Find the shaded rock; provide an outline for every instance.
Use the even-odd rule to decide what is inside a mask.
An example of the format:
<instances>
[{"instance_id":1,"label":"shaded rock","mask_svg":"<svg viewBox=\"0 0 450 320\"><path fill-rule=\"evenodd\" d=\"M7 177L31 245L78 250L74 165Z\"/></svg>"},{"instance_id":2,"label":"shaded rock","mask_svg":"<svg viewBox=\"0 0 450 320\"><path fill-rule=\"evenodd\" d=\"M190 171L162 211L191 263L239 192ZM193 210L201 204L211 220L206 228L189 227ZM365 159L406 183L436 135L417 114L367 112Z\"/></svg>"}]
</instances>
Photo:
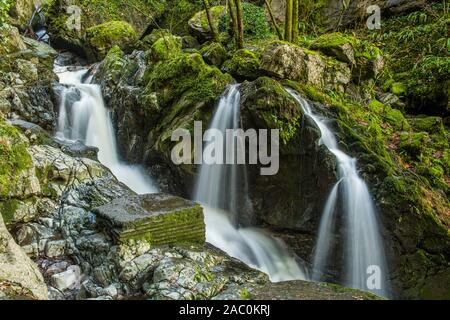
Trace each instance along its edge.
<instances>
[{"instance_id":1,"label":"shaded rock","mask_svg":"<svg viewBox=\"0 0 450 320\"><path fill-rule=\"evenodd\" d=\"M214 42L210 44L203 46L200 50L200 52L205 62L211 65L216 65L214 66L220 67L226 59L227 57L227 53L224 47L219 43Z\"/></svg>"},{"instance_id":2,"label":"shaded rock","mask_svg":"<svg viewBox=\"0 0 450 320\"><path fill-rule=\"evenodd\" d=\"M98 217L98 224L117 241L123 242L131 239L136 240L144 240L153 245L193 243L203 243L205 240L205 233L202 208L193 202L177 197L161 194L149 194L151 195L138 196L115 199L111 203L94 209Z\"/></svg>"},{"instance_id":3,"label":"shaded rock","mask_svg":"<svg viewBox=\"0 0 450 320\"><path fill-rule=\"evenodd\" d=\"M211 29L207 19L206 13L204 10L197 13L189 20L188 24L190 29L190 33L198 39L202 43L213 39ZM218 30L219 22L221 17L226 14L226 8L223 6L215 6L210 8L210 11L213 23L216 25L216 30Z\"/></svg>"}]
</instances>

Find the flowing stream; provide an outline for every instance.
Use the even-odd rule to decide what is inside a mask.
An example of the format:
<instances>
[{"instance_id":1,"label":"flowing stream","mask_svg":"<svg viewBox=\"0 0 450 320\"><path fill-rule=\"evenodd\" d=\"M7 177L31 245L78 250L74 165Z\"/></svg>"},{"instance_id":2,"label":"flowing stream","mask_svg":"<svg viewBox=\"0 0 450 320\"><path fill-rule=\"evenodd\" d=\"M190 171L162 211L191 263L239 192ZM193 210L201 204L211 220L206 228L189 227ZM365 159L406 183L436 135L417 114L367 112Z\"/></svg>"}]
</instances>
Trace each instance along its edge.
<instances>
[{"instance_id":1,"label":"flowing stream","mask_svg":"<svg viewBox=\"0 0 450 320\"><path fill-rule=\"evenodd\" d=\"M340 150L334 134L328 127L325 119L313 113L310 104L293 90L288 88L288 92L296 99L302 108L304 113L314 121L319 128L322 136L319 143L325 145L336 158L338 165L339 180L332 189L325 205L321 220L317 239L313 265L313 279L318 280L325 280L321 277L326 271L326 266L330 259L333 237L335 230L338 208L342 208L344 226L346 231L344 238L344 251L345 259L344 278L347 286L373 292L380 295L387 295L385 276L387 271L382 240L381 240L375 207L367 185L357 172L356 159L352 158ZM368 277L374 272L377 278Z\"/></svg>"},{"instance_id":2,"label":"flowing stream","mask_svg":"<svg viewBox=\"0 0 450 320\"><path fill-rule=\"evenodd\" d=\"M305 275L295 258L289 251L283 242L267 235L261 230L254 228L239 228L235 222L237 215L245 210L249 210L246 174L244 165L227 164L204 164L201 167L194 194L194 199L204 205L207 241L243 262L268 274L273 282L300 279L305 279ZM239 129L240 101L239 85L231 85L221 98L210 125L210 129L205 133L206 141L212 142L217 137L214 133L218 131L225 137L225 129ZM208 163L213 163L212 159L204 159ZM222 157L226 156L224 151Z\"/></svg>"},{"instance_id":3,"label":"flowing stream","mask_svg":"<svg viewBox=\"0 0 450 320\"><path fill-rule=\"evenodd\" d=\"M87 69L83 69L75 71L70 71L68 67L62 67L55 64L55 72L58 76L61 84L66 85L61 94L61 99L56 137L59 139L69 141L82 141L85 145L99 148L98 157L100 162L110 169L117 178L135 192L140 194L153 193L158 191L151 180L145 173L142 167L129 165L120 161L118 155L114 131L108 110L105 107L100 87L98 85L90 84L91 78L85 79L88 71Z\"/></svg>"}]
</instances>

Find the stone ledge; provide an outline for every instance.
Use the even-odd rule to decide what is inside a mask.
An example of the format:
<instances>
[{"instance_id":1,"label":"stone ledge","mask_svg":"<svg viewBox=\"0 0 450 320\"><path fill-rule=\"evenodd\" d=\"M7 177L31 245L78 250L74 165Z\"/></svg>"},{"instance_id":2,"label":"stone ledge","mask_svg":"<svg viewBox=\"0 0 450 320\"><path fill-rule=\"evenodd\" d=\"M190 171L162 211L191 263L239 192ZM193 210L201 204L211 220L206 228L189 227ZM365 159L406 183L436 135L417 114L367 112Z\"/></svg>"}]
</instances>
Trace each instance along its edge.
<instances>
[{"instance_id":1,"label":"stone ledge","mask_svg":"<svg viewBox=\"0 0 450 320\"><path fill-rule=\"evenodd\" d=\"M182 244L203 244L205 241L205 226L202 206L196 203L182 198L160 193L158 194L153 194L130 196L118 198L107 204L96 208L93 210L97 217L97 224L99 228L112 237L115 242L121 243L131 240L144 240L153 245Z\"/></svg>"}]
</instances>

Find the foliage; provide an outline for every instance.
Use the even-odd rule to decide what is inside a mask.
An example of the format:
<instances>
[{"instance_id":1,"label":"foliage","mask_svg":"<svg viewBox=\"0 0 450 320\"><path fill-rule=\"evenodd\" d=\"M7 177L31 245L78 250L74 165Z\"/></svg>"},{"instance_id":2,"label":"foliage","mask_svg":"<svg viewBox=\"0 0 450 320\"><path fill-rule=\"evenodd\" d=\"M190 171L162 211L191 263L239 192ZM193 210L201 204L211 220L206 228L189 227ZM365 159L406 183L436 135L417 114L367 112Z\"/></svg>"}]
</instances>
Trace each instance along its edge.
<instances>
[{"instance_id":1,"label":"foliage","mask_svg":"<svg viewBox=\"0 0 450 320\"><path fill-rule=\"evenodd\" d=\"M271 35L271 31L269 23L268 23L264 8L255 5L250 3L244 2L242 4L244 16L244 34L249 37L259 39L265 38ZM219 30L222 32L230 32L230 19L229 15L224 15L220 17L219 26Z\"/></svg>"},{"instance_id":2,"label":"foliage","mask_svg":"<svg viewBox=\"0 0 450 320\"><path fill-rule=\"evenodd\" d=\"M11 0L0 0L0 29L3 25L3 24L7 22L9 15L8 17L8 13L13 3L13 1Z\"/></svg>"}]
</instances>

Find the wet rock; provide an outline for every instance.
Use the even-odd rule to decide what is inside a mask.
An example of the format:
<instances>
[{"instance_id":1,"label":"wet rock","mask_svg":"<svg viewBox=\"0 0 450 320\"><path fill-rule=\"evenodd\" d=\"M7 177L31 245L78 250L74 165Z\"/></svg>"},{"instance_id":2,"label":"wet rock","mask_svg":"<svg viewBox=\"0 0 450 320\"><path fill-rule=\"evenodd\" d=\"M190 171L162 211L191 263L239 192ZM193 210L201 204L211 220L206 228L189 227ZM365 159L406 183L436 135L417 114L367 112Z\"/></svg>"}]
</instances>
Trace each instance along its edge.
<instances>
[{"instance_id":1,"label":"wet rock","mask_svg":"<svg viewBox=\"0 0 450 320\"><path fill-rule=\"evenodd\" d=\"M149 194L151 195L136 196L116 199L106 205L93 209L98 218L98 225L113 237L116 241L123 242L131 239L136 240L144 240L153 245L175 244L188 243L203 243L205 239L205 227L203 219L203 212L201 207L193 202L177 197L171 196L164 194Z\"/></svg>"},{"instance_id":2,"label":"wet rock","mask_svg":"<svg viewBox=\"0 0 450 320\"><path fill-rule=\"evenodd\" d=\"M54 274L51 278L51 282L53 287L58 290L63 292L64 291L74 289L80 285L80 281L81 271L78 266L71 266L65 271L60 273Z\"/></svg>"}]
</instances>

